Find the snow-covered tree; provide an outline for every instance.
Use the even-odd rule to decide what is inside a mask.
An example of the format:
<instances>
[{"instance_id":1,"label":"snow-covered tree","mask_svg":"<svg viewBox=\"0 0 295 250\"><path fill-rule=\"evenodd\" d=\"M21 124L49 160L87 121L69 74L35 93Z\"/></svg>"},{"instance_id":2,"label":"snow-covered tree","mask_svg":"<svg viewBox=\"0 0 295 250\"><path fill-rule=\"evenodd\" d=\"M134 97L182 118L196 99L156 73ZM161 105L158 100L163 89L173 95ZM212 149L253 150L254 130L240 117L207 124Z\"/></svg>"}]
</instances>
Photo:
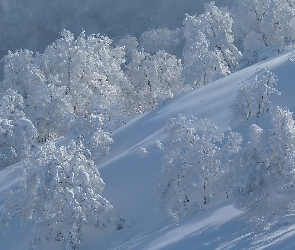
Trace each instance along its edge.
<instances>
[{"instance_id":1,"label":"snow-covered tree","mask_svg":"<svg viewBox=\"0 0 295 250\"><path fill-rule=\"evenodd\" d=\"M113 141L108 132L103 129L102 122L99 116L91 115L87 118L79 117L75 118L70 127L69 126L68 140L81 141L86 149L91 152L92 158L95 160L108 154L110 149L111 143L112 145Z\"/></svg>"},{"instance_id":2,"label":"snow-covered tree","mask_svg":"<svg viewBox=\"0 0 295 250\"><path fill-rule=\"evenodd\" d=\"M219 179L223 174L226 166L232 156L240 150L241 136L237 133L229 132L226 136L218 131L217 125L204 119L197 122L195 118L189 119L181 115L179 117L170 119L166 129L168 136L168 144L165 148L165 155L159 183L161 201L163 212L176 219L192 212L202 209L210 202L210 198L215 195L216 189L223 188L223 191L228 192L226 185L220 183Z\"/></svg>"},{"instance_id":3,"label":"snow-covered tree","mask_svg":"<svg viewBox=\"0 0 295 250\"><path fill-rule=\"evenodd\" d=\"M209 42L206 38L205 34L199 31L198 30L198 34L188 39L187 40L183 51L184 63L183 77L185 81L185 83L193 87L197 86L198 87L208 84L221 76L221 70L217 55L213 51L209 50ZM188 27L186 25L185 34L191 35L190 31L187 31Z\"/></svg>"},{"instance_id":4,"label":"snow-covered tree","mask_svg":"<svg viewBox=\"0 0 295 250\"><path fill-rule=\"evenodd\" d=\"M37 100L41 99L43 95L42 93L44 89L46 80L43 73L34 62L34 56L33 52L26 50L19 50L14 53L10 52L3 58L4 64L4 73L5 75L3 80L1 83L1 89L5 91L11 89L21 95L23 99L24 103L24 111L29 119L36 111L35 107L39 104Z\"/></svg>"},{"instance_id":5,"label":"snow-covered tree","mask_svg":"<svg viewBox=\"0 0 295 250\"><path fill-rule=\"evenodd\" d=\"M12 120L4 119L0 119L0 162L1 168L9 166L18 162L28 157L33 147L36 143L37 133L35 128L29 119L22 118L18 118L20 119Z\"/></svg>"},{"instance_id":6,"label":"snow-covered tree","mask_svg":"<svg viewBox=\"0 0 295 250\"><path fill-rule=\"evenodd\" d=\"M113 206L102 195L105 184L100 175L97 168L89 158L88 154L81 143L72 142L67 146L62 146L58 147L51 143L41 146L36 153L23 163L24 167L24 179L16 193L12 192L6 201L2 209L2 219L6 222L16 214L20 215L24 223L32 221L35 223L35 238L31 240L30 244L32 249L40 249L50 242L56 242L57 249L77 249L83 232L84 226L100 227L102 228L111 226L118 229L122 227L120 218L114 212Z\"/></svg>"},{"instance_id":7,"label":"snow-covered tree","mask_svg":"<svg viewBox=\"0 0 295 250\"><path fill-rule=\"evenodd\" d=\"M13 120L26 117L24 111L23 113L24 104L22 96L17 93L11 89L7 89L9 90L2 92L1 96L0 97L0 118L3 119Z\"/></svg>"},{"instance_id":8,"label":"snow-covered tree","mask_svg":"<svg viewBox=\"0 0 295 250\"><path fill-rule=\"evenodd\" d=\"M249 134L249 141L245 146L235 164L236 168L236 179L238 179L236 184L235 195L237 206L244 209L253 209L257 208L263 211L264 215L276 215L290 210L294 205L294 187L295 177L294 173L295 157L295 122L290 111L279 108L272 114L272 129L264 130L255 124L250 127Z\"/></svg>"},{"instance_id":9,"label":"snow-covered tree","mask_svg":"<svg viewBox=\"0 0 295 250\"><path fill-rule=\"evenodd\" d=\"M32 147L36 144L37 132L34 126L30 120L26 119L25 114L23 111L24 105L23 98L13 90L9 89L3 92L0 97L0 162L1 168L14 164L26 158L30 154Z\"/></svg>"},{"instance_id":10,"label":"snow-covered tree","mask_svg":"<svg viewBox=\"0 0 295 250\"><path fill-rule=\"evenodd\" d=\"M130 36L125 36L124 38L120 39L118 43L116 44L119 46L124 50L125 54L125 64L127 65L132 61L133 53L139 50L139 43L137 39L137 38Z\"/></svg>"},{"instance_id":11,"label":"snow-covered tree","mask_svg":"<svg viewBox=\"0 0 295 250\"><path fill-rule=\"evenodd\" d=\"M65 128L70 121L71 111L68 98L65 98L61 93L63 87L55 86L48 81L57 82L56 78L51 78L47 81L45 74L40 68L32 52L25 50L21 50L14 53L9 53L4 59L5 64L4 71L5 75L4 79L1 83L1 89L5 92L13 90L23 98L16 99L22 102L23 109L24 115L33 123L37 130L39 141L43 141L53 137L65 135Z\"/></svg>"},{"instance_id":12,"label":"snow-covered tree","mask_svg":"<svg viewBox=\"0 0 295 250\"><path fill-rule=\"evenodd\" d=\"M241 49L244 48L244 56L245 64L251 64L264 59L287 48L288 45L294 43L295 35L295 10L292 1L284 0L268 0L264 1L254 0L236 0L233 6L232 13L234 20L234 32L238 45Z\"/></svg>"},{"instance_id":13,"label":"snow-covered tree","mask_svg":"<svg viewBox=\"0 0 295 250\"><path fill-rule=\"evenodd\" d=\"M207 68L210 75L213 67L215 74L228 74L235 71L241 58L241 54L233 44L234 38L233 40L232 30L233 20L231 17L229 12L225 9L216 7L214 1L209 3L205 4L205 12L198 16L196 15L192 16L186 15L184 22L185 29L184 34L186 41L183 54L184 56L184 64L191 65L195 64L190 62L196 58L199 62L197 54L200 53L201 58L205 56L206 60L202 58L201 62L208 61L214 62L212 68ZM198 45L198 43L202 43L205 45ZM207 66L208 63L201 63ZM216 55L212 56L212 51ZM201 31L204 35L200 35ZM192 50L197 50L193 53ZM193 54L193 57L189 55ZM218 63L219 67L216 66Z\"/></svg>"},{"instance_id":14,"label":"snow-covered tree","mask_svg":"<svg viewBox=\"0 0 295 250\"><path fill-rule=\"evenodd\" d=\"M60 80L54 84L61 85L65 88L63 94L70 97L70 101L75 114L79 116L87 116L93 112L93 107L103 107L103 111L97 110L98 113L107 113L106 120L112 121L112 119L120 119L117 114L113 117L112 110L121 109L121 114L124 109L127 113L129 102L127 97L130 91L130 86L120 66L124 63L124 52L121 47L111 48L112 41L108 37L99 35L91 35L86 37L84 31L76 40L71 32L63 30L61 38L47 48L40 58L41 62L41 68L45 73L47 79L53 76Z\"/></svg>"},{"instance_id":15,"label":"snow-covered tree","mask_svg":"<svg viewBox=\"0 0 295 250\"><path fill-rule=\"evenodd\" d=\"M257 75L254 82L245 82L240 84L239 87L237 96L235 102L232 106L233 115L233 119L239 118L239 117L245 120L254 115L258 117L270 111L271 99L270 101L271 94L275 94L280 95L280 93L277 89L277 78L275 74L269 71L267 71L265 75L258 79Z\"/></svg>"},{"instance_id":16,"label":"snow-covered tree","mask_svg":"<svg viewBox=\"0 0 295 250\"><path fill-rule=\"evenodd\" d=\"M68 128L74 118L73 109L67 96L62 95L63 87L54 86L53 84L48 84L44 90L42 98L40 98L39 105L35 105L35 110L34 117L30 118L33 120L38 132L38 141L42 143L50 140L56 139L60 137L66 136L68 132Z\"/></svg>"},{"instance_id":17,"label":"snow-covered tree","mask_svg":"<svg viewBox=\"0 0 295 250\"><path fill-rule=\"evenodd\" d=\"M242 149L243 138L241 134L237 132L233 132L229 127L229 129L225 134L224 136L222 145L220 147L220 155L221 161L223 165L221 173L219 173L220 177L216 185L216 189L222 191L222 193L225 192L227 199L232 193L233 187L235 186L234 175L233 167L235 169L236 159L238 156L238 154Z\"/></svg>"},{"instance_id":18,"label":"snow-covered tree","mask_svg":"<svg viewBox=\"0 0 295 250\"><path fill-rule=\"evenodd\" d=\"M169 135L169 140L168 144L165 148L165 155L161 172L159 184L160 200L161 208L165 214L177 220L179 218L187 214L187 210L191 208L190 204L193 203L192 198L192 193L197 193L194 183L195 174L188 166L186 158L190 155L192 144L195 139L195 130L193 126L195 119L188 119L184 116L180 116L177 118L171 119L166 129Z\"/></svg>"},{"instance_id":19,"label":"snow-covered tree","mask_svg":"<svg viewBox=\"0 0 295 250\"><path fill-rule=\"evenodd\" d=\"M188 89L184 87L181 72L182 74L182 64L176 57L164 51L158 51L154 56L144 52L136 51L133 54L133 59L127 66L127 74L129 79L133 86L134 90L137 94L137 99L134 104L138 105L137 110L139 112L144 112L149 111L157 107L160 102L167 99L170 99Z\"/></svg>"},{"instance_id":20,"label":"snow-covered tree","mask_svg":"<svg viewBox=\"0 0 295 250\"><path fill-rule=\"evenodd\" d=\"M48 46L43 54L35 54L27 50L21 50L14 53L9 53L4 59L5 66L4 70L5 76L0 86L3 91L8 91L10 88L23 98L25 115L35 126L38 132L38 139L40 143L67 135L69 126L76 117L87 117L93 115L99 117L101 129L110 132L123 124L123 117L135 113L133 90L121 67L124 62L125 53L122 47L112 47L110 39L105 36L93 35L86 37L83 32L76 40L71 32L64 30L61 34L61 38L55 41L52 45Z\"/></svg>"}]
</instances>

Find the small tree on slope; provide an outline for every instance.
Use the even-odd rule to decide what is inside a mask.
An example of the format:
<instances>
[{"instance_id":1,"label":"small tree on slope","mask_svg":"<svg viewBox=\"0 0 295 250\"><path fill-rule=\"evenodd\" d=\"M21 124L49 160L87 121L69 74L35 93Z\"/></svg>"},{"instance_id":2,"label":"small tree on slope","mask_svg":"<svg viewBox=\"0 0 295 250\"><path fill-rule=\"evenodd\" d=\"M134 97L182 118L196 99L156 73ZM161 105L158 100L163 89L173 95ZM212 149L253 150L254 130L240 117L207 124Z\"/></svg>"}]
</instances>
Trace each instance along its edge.
<instances>
[{"instance_id":1,"label":"small tree on slope","mask_svg":"<svg viewBox=\"0 0 295 250\"><path fill-rule=\"evenodd\" d=\"M269 71L258 81L257 75L254 82L246 82L239 85L238 94L234 104L232 107L233 115L233 119L240 118L244 120L249 119L250 116L255 116L259 117L265 113L267 113L270 111L271 99L270 101L271 94L275 94L280 95L280 93L277 89L277 84L278 80L275 74Z\"/></svg>"}]
</instances>

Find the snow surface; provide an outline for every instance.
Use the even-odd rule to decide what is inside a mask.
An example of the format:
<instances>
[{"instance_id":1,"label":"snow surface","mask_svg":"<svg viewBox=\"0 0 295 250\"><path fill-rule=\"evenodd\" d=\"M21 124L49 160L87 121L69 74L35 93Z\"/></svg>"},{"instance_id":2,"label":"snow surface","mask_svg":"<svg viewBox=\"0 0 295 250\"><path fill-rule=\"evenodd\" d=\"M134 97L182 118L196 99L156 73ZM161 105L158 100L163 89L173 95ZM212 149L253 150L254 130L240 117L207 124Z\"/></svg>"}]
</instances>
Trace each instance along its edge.
<instances>
[{"instance_id":1,"label":"snow surface","mask_svg":"<svg viewBox=\"0 0 295 250\"><path fill-rule=\"evenodd\" d=\"M293 96L295 92L295 63L293 59L294 55L290 52L242 70L199 89L194 90L165 103L155 110L132 119L124 126L115 131L112 135L114 142L108 155L97 163L102 177L106 184L104 195L114 206L119 215L127 221L124 229L119 231L103 231L90 228L83 235L81 249L87 250L108 249L118 250L129 249L245 249L295 249L295 216L291 215L285 216L275 224L257 226L255 214L240 211L234 207L231 197L225 201L217 201L204 210L177 222L166 219L159 211L159 202L156 190L163 152L157 145L157 141L165 142L166 135L164 129L169 118L182 114L188 117L193 115L199 118L206 118L217 123L221 131L226 131L230 125L233 130L242 133L245 139L249 124L255 123L264 128L269 127L269 114L261 118L250 118L248 122L239 123L233 123L230 107L235 99L239 83L261 76L266 70L270 70L278 76L278 88L282 95L273 98L272 108L278 105L283 108L288 107L291 111L295 112L295 100ZM33 233L29 227L21 229L18 225L19 218L14 218L9 228L4 232L0 232L0 249L11 250L24 249L26 237ZM0 172L0 205L11 186L15 184L21 177L22 162Z\"/></svg>"}]
</instances>

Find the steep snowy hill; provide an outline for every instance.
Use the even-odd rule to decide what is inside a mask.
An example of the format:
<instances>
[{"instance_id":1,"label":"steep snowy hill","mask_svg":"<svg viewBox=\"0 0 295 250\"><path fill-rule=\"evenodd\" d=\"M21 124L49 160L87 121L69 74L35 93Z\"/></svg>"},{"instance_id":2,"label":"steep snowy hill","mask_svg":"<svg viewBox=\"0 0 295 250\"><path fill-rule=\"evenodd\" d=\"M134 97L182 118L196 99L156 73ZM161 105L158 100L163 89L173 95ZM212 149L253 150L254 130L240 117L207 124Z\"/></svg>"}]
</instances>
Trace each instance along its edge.
<instances>
[{"instance_id":1,"label":"steep snowy hill","mask_svg":"<svg viewBox=\"0 0 295 250\"><path fill-rule=\"evenodd\" d=\"M81 249L148 249L274 249L293 249L295 236L295 217L291 215L285 216L274 225L269 221L269 228L258 227L255 214L241 211L234 207L232 197L218 199L201 211L177 222L169 220L159 212L159 206L161 202L157 193L157 185L162 162L163 152L159 147L159 142L165 142L167 136L164 130L169 119L183 113L187 117L192 115L201 118L206 118L218 124L221 131L225 131L230 127L235 131L240 132L246 139L249 124L255 123L264 128L269 128L269 113L259 118L251 118L245 122L235 122L232 116L231 107L236 97L239 84L247 80L254 80L256 76L259 78L269 69L278 76L278 86L281 96L274 96L272 100L272 109L276 106L286 107L295 112L295 100L293 96L295 89L294 78L295 80L293 53L287 53L242 70L199 89L191 91L163 104L154 111L135 117L122 127L116 130L112 135L114 142L108 155L97 162L101 175L105 182L104 196L111 202L115 209L125 221L126 225L123 230L115 231L110 230L106 231L95 230L91 228L83 233ZM1 249L9 250L16 249L24 249L25 238L33 233L27 225L22 231L17 225L18 218L14 218L8 230L0 233ZM21 177L22 162L0 172L0 202L2 203L9 187L16 183Z\"/></svg>"}]
</instances>

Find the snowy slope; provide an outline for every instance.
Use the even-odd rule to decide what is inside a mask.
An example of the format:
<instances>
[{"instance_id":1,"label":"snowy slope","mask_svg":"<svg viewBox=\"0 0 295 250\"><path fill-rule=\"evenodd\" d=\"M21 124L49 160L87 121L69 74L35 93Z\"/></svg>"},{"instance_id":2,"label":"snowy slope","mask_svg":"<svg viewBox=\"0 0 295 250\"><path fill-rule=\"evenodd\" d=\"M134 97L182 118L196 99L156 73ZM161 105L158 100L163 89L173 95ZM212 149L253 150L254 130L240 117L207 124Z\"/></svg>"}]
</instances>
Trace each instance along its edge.
<instances>
[{"instance_id":1,"label":"snowy slope","mask_svg":"<svg viewBox=\"0 0 295 250\"><path fill-rule=\"evenodd\" d=\"M295 112L295 100L292 95L295 91L295 86L293 82L295 78L295 64L292 53L287 53L250 67L219 80L209 85L182 95L162 105L152 112L136 117L111 135L114 140L109 155L97 162L102 177L106 184L104 195L114 206L116 210L126 221L127 226L123 230L102 232L89 229L83 236L81 249L203 249L293 249L295 244L295 218L291 216L284 218L275 225L264 231L250 222L254 215L237 210L230 199L215 203L204 211L178 222L168 221L159 211L159 202L156 189L163 152L157 146L157 140L166 142L164 129L169 118L174 117L181 113L187 116L193 115L199 118L206 118L217 123L221 131L226 131L230 125L234 131L240 132L245 136L249 124L256 123L263 127L267 127L269 122L267 115L261 118L252 118L248 121L243 123L233 123L230 108L236 96L239 83L249 79L254 79L256 75L260 76L267 70L273 71L278 77L279 82L278 88L283 95L273 98L273 106L289 107L291 111ZM32 232L26 228L23 232L13 223L6 233L0 232L1 249L23 249L25 237ZM21 163L0 172L0 202L3 202L4 194L12 184L21 178ZM141 149L146 148L146 153Z\"/></svg>"}]
</instances>

